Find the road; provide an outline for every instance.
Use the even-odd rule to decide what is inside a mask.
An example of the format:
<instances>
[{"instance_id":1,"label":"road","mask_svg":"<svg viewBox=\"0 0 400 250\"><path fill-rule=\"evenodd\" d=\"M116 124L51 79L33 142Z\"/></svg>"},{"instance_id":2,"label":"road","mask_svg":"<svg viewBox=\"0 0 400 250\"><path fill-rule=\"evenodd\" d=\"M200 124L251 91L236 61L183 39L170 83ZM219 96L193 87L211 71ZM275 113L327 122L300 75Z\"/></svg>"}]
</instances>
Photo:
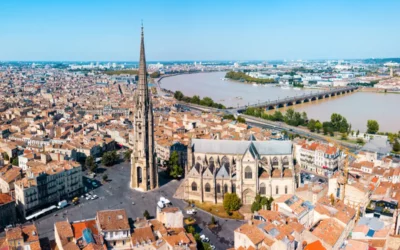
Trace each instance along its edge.
<instances>
[{"instance_id":1,"label":"road","mask_svg":"<svg viewBox=\"0 0 400 250\"><path fill-rule=\"evenodd\" d=\"M116 209L125 209L129 217L133 220L139 217L143 217L144 210L148 210L151 216L156 216L156 204L160 197L163 196L169 199L173 205L179 207L184 213L185 217L187 216L185 210L187 204L182 200L173 198L174 193L178 188L181 182L175 180L169 181L162 177L164 173L160 173L160 181L165 184L161 186L158 190L150 191L145 193L130 189L129 185L130 171L130 163L122 163L109 168L100 168L99 170L105 172L102 174L107 174L110 181L92 191L92 192L100 197L95 200L86 200L80 197L80 205L76 206L71 205L63 209L36 220L35 222L39 230L40 238L46 237L50 240L54 239L54 222L65 220L74 221L95 218L97 210ZM220 228L212 231L208 229L207 225L211 220L211 215L202 211L199 211L194 217L198 226L197 231L201 234L205 234L216 247L216 249L226 249L232 247L234 239L233 230L240 226L244 222L232 220L219 220ZM102 175L100 173L96 178L100 180ZM136 205L131 205L133 200Z\"/></svg>"}]
</instances>

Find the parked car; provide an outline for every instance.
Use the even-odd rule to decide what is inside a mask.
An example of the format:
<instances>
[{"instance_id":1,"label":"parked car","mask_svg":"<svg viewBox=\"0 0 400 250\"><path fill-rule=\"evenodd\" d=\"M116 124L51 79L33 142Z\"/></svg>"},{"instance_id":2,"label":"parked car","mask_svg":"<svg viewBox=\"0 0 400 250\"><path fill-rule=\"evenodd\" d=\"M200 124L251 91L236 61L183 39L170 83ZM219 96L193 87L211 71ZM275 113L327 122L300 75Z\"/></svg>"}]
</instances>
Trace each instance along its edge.
<instances>
[{"instance_id":1,"label":"parked car","mask_svg":"<svg viewBox=\"0 0 400 250\"><path fill-rule=\"evenodd\" d=\"M217 248L213 245L210 245L211 249L214 250Z\"/></svg>"},{"instance_id":2,"label":"parked car","mask_svg":"<svg viewBox=\"0 0 400 250\"><path fill-rule=\"evenodd\" d=\"M203 233L200 237L201 241L204 242L208 243L210 241L208 237L206 237Z\"/></svg>"},{"instance_id":3,"label":"parked car","mask_svg":"<svg viewBox=\"0 0 400 250\"><path fill-rule=\"evenodd\" d=\"M160 197L160 201L164 204L170 204L171 203L168 199L164 197Z\"/></svg>"},{"instance_id":4,"label":"parked car","mask_svg":"<svg viewBox=\"0 0 400 250\"><path fill-rule=\"evenodd\" d=\"M192 209L188 210L187 209L187 214L190 215L196 214L196 210Z\"/></svg>"},{"instance_id":5,"label":"parked car","mask_svg":"<svg viewBox=\"0 0 400 250\"><path fill-rule=\"evenodd\" d=\"M66 200L64 200L59 202L58 203L58 209L61 209L67 206L68 204Z\"/></svg>"}]
</instances>

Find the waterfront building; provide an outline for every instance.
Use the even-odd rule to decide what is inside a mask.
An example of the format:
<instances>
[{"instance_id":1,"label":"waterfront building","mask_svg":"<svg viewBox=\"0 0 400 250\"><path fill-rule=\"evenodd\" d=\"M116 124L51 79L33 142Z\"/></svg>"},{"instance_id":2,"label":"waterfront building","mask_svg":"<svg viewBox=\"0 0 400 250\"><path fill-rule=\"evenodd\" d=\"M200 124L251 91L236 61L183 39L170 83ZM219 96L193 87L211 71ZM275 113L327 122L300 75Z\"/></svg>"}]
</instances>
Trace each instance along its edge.
<instances>
[{"instance_id":1,"label":"waterfront building","mask_svg":"<svg viewBox=\"0 0 400 250\"><path fill-rule=\"evenodd\" d=\"M152 104L147 81L147 74L144 41L143 27L142 27L140 51L139 74L139 79L135 93L134 112L134 120L133 124L134 128L134 145L131 160L131 188L137 188L145 191L154 189L158 187L158 173L156 165L154 150L154 126Z\"/></svg>"},{"instance_id":2,"label":"waterfront building","mask_svg":"<svg viewBox=\"0 0 400 250\"><path fill-rule=\"evenodd\" d=\"M193 139L188 149L188 161L187 176L183 185L185 185L185 199L192 200L197 200L203 202L222 203L224 194L227 193L236 193L244 204L252 204L257 193L267 197L277 197L284 194L294 194L296 186L296 176L293 164L292 145L292 141L239 141L225 140Z\"/></svg>"}]
</instances>

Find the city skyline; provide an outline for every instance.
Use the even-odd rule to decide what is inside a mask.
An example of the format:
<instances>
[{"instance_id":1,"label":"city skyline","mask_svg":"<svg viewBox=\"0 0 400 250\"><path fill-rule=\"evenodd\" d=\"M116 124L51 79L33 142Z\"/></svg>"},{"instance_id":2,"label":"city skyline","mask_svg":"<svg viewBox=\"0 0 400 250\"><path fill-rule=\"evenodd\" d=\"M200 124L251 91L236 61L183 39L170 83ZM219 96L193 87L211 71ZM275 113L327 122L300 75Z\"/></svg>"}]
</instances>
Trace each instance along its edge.
<instances>
[{"instance_id":1,"label":"city skyline","mask_svg":"<svg viewBox=\"0 0 400 250\"><path fill-rule=\"evenodd\" d=\"M0 3L0 23L3 23L0 45L3 49L0 57L0 61L138 61L134 48L139 46L138 40L140 36L139 27L143 18L148 38L146 44L150 52L148 56L149 61L224 60L290 60L389 58L400 57L400 49L396 45L400 40L400 36L394 32L400 22L395 14L400 3L391 1L353 1L349 4L345 1L305 1L298 3L291 1L280 2L276 1L260 2L221 1L216 4L210 1L191 3L180 1L169 3L158 1L137 4L126 1L116 1L111 4L106 1L73 1L53 3L45 0L31 2L27 1Z\"/></svg>"}]
</instances>

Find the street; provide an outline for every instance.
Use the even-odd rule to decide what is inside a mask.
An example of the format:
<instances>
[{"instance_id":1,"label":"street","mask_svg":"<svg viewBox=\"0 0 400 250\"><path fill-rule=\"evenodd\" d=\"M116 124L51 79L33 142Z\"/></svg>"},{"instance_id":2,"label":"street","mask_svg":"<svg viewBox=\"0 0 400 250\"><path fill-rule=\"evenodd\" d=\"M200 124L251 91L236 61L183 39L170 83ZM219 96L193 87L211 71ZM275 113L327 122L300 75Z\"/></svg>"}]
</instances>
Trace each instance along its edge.
<instances>
[{"instance_id":1,"label":"street","mask_svg":"<svg viewBox=\"0 0 400 250\"><path fill-rule=\"evenodd\" d=\"M125 209L129 217L133 220L139 217L143 217L144 210L148 210L151 216L155 218L156 212L156 204L160 197L163 196L170 200L173 206L179 207L187 218L185 210L187 204L183 201L172 197L180 185L180 181L174 180L170 181L163 177L165 173L160 173L160 181L163 185L157 190L146 192L141 192L130 189L129 185L130 181L130 164L126 162L107 168L100 168L99 172L104 171L108 176L109 181L105 184L93 190L88 190L100 197L95 200L87 200L80 197L80 204L76 206L70 205L62 209L40 218L35 221L41 238L47 238L50 240L54 239L54 222L65 220L74 221L95 218L96 211L110 209ZM242 224L241 221L217 219L220 226L212 231L208 229L207 225L211 220L211 215L198 209L198 214L193 216L196 220L198 226L197 230L200 234L204 234L210 239L210 243L216 246L216 249L226 249L233 246L233 230ZM102 174L98 174L96 180L101 180ZM133 201L136 205L131 205Z\"/></svg>"}]
</instances>

